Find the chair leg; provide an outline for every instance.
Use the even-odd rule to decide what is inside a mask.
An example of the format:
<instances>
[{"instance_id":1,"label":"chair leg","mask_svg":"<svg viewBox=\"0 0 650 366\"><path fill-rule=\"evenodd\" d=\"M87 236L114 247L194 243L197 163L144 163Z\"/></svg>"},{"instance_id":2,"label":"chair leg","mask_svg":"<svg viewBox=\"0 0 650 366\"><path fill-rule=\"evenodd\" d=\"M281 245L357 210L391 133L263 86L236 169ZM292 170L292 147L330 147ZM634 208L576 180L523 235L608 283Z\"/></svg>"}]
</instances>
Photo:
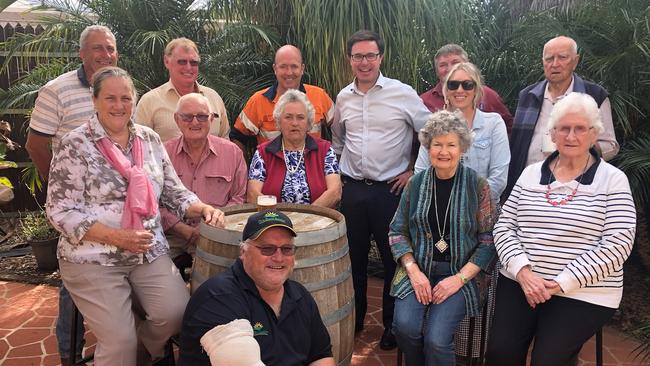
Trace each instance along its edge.
<instances>
[{"instance_id":1,"label":"chair leg","mask_svg":"<svg viewBox=\"0 0 650 366\"><path fill-rule=\"evenodd\" d=\"M469 327L467 343L466 356L465 358L466 362L466 366L473 366L473 345L475 326L475 317L470 317L469 322Z\"/></svg>"},{"instance_id":2,"label":"chair leg","mask_svg":"<svg viewBox=\"0 0 650 366\"><path fill-rule=\"evenodd\" d=\"M78 309L74 303L72 303L72 317L70 333L71 337L70 338L70 343L69 347L70 352L68 360L68 365L63 366L72 366L76 365L77 361L76 356L77 332L79 312Z\"/></svg>"},{"instance_id":3,"label":"chair leg","mask_svg":"<svg viewBox=\"0 0 650 366\"><path fill-rule=\"evenodd\" d=\"M603 339L602 328L600 328L596 333L596 365L599 366L603 366Z\"/></svg>"},{"instance_id":4,"label":"chair leg","mask_svg":"<svg viewBox=\"0 0 650 366\"><path fill-rule=\"evenodd\" d=\"M398 346L397 351L397 359L396 366L402 366L402 360L403 354L400 348Z\"/></svg>"},{"instance_id":5,"label":"chair leg","mask_svg":"<svg viewBox=\"0 0 650 366\"><path fill-rule=\"evenodd\" d=\"M487 328L488 306L487 300L482 310L481 319L481 332L480 345L478 361L478 366L483 366L485 350L487 342Z\"/></svg>"}]
</instances>

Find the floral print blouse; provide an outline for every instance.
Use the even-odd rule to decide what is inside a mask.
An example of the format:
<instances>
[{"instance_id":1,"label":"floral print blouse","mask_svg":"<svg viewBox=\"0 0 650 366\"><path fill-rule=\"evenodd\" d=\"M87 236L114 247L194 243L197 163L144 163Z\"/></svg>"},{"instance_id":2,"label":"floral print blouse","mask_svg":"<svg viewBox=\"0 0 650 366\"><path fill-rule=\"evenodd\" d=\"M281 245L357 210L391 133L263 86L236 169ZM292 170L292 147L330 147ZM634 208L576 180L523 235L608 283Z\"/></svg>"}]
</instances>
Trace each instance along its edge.
<instances>
[{"instance_id":1,"label":"floral print blouse","mask_svg":"<svg viewBox=\"0 0 650 366\"><path fill-rule=\"evenodd\" d=\"M65 135L53 157L49 177L46 209L48 217L54 226L61 234L58 246L57 257L73 263L112 266L132 265L151 262L168 251L168 244L162 229L160 211L154 216L143 220L144 228L155 234L152 248L144 254L136 254L119 247L82 239L91 226L97 222L119 229L126 196L127 182L111 165L96 148L95 141L108 136L95 115L86 123ZM143 167L151 182L160 206L167 208L182 218L189 206L199 200L195 194L186 189L178 177L171 163L158 135L148 127L136 125L131 120L128 124L129 134L129 141L126 149L121 150L133 164L132 145L134 136L142 137L144 158Z\"/></svg>"}]
</instances>

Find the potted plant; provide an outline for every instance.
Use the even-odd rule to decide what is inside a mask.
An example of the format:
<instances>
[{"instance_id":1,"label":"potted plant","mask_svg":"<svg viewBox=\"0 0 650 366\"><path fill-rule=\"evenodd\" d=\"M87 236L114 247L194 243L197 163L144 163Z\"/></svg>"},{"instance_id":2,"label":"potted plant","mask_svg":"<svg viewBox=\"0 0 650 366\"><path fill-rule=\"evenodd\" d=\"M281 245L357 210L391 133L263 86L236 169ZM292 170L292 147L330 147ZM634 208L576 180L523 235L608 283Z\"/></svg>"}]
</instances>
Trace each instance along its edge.
<instances>
[{"instance_id":1,"label":"potted plant","mask_svg":"<svg viewBox=\"0 0 650 366\"><path fill-rule=\"evenodd\" d=\"M21 234L27 241L30 245L33 253L36 259L38 268L44 270L54 270L58 268L58 263L56 255L57 246L59 237L59 233L54 229L48 220L43 210L28 213L23 216L20 221L20 229Z\"/></svg>"}]
</instances>

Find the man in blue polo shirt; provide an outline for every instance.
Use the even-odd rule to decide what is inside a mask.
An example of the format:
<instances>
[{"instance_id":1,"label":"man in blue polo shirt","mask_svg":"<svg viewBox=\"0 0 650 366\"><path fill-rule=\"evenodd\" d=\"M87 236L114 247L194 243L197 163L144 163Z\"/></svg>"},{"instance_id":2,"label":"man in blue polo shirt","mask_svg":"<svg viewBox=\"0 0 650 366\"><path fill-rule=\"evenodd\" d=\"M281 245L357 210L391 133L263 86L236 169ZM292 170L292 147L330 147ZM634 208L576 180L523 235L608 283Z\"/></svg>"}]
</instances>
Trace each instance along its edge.
<instances>
[{"instance_id":1,"label":"man in blue polo shirt","mask_svg":"<svg viewBox=\"0 0 650 366\"><path fill-rule=\"evenodd\" d=\"M288 279L294 267L294 256L296 248L293 241L296 234L289 218L279 211L267 210L250 216L244 229L240 256L227 271L206 281L192 296L185 312L181 333L179 365L210 365L209 354L201 348L200 340L207 332L218 326L227 324L237 319L244 319L250 322L254 337L260 347L261 360L265 365L289 365L334 366L329 334L321 319L317 305L307 290L297 282Z\"/></svg>"}]
</instances>

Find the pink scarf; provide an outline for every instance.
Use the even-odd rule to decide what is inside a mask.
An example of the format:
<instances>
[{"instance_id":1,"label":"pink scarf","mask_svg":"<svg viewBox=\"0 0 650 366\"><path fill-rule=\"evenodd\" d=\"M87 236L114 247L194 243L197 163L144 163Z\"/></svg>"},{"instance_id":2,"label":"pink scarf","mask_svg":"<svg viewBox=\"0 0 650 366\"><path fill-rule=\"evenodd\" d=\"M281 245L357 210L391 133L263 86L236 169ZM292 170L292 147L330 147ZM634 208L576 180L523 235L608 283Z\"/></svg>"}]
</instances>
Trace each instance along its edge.
<instances>
[{"instance_id":1,"label":"pink scarf","mask_svg":"<svg viewBox=\"0 0 650 366\"><path fill-rule=\"evenodd\" d=\"M133 159L135 163L133 166L130 162L124 155L112 142L109 138L105 137L96 142L96 146L105 159L127 180L128 184L125 204L120 226L125 229L143 229L143 218L156 215L158 206L157 202L151 182L142 168L143 164L143 148L142 139L137 136L133 140Z\"/></svg>"}]
</instances>

